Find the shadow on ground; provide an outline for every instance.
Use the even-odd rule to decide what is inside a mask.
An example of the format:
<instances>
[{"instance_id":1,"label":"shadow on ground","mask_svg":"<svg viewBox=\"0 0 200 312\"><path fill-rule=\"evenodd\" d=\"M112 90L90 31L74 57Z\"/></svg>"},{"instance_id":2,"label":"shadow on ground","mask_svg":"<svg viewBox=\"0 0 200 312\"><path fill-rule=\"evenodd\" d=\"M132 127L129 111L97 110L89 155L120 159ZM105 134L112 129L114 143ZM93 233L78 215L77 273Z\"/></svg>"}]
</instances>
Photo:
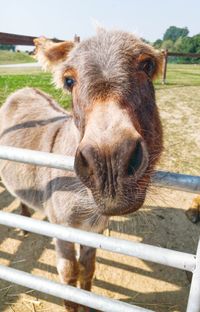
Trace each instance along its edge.
<instances>
[{"instance_id":1,"label":"shadow on ground","mask_svg":"<svg viewBox=\"0 0 200 312\"><path fill-rule=\"evenodd\" d=\"M121 255L112 254L105 251L99 250L97 258L97 265L96 274L93 285L93 289L96 293L151 309L158 312L171 311L185 311L190 285L184 271L179 270L160 265ZM200 226L191 224L187 219L185 215L183 206L187 206L188 201L187 194L175 192L172 197L181 199L176 201L176 205L168 206L147 205L139 212L133 215L122 217L118 217L111 220L109 226L109 232L111 236L137 241L149 244L186 252L195 253L200 230ZM55 258L54 247L51 239L31 233L26 237L17 229L0 226L0 263L11 267L58 281L58 278L55 266ZM62 300L51 296L34 291L27 290L26 288L0 280L0 311L13 311L18 312L29 311L55 311L57 312L64 311ZM1 184L0 189L0 209L14 213L19 213L19 202L10 195ZM34 213L34 217L41 219L44 217Z\"/></svg>"}]
</instances>

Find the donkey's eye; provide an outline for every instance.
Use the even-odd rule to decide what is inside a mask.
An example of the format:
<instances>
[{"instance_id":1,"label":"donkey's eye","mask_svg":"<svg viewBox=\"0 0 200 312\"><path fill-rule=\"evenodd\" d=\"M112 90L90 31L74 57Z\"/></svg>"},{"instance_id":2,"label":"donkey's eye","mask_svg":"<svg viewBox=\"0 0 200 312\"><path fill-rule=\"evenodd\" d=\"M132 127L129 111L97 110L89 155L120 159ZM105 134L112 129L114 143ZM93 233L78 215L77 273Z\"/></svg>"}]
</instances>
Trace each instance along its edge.
<instances>
[{"instance_id":1,"label":"donkey's eye","mask_svg":"<svg viewBox=\"0 0 200 312\"><path fill-rule=\"evenodd\" d=\"M75 83L75 80L71 77L65 77L64 82L64 86L71 91Z\"/></svg>"},{"instance_id":2,"label":"donkey's eye","mask_svg":"<svg viewBox=\"0 0 200 312\"><path fill-rule=\"evenodd\" d=\"M155 64L154 60L150 59L143 61L140 63L140 69L144 71L149 77L152 77L154 73L155 69Z\"/></svg>"}]
</instances>

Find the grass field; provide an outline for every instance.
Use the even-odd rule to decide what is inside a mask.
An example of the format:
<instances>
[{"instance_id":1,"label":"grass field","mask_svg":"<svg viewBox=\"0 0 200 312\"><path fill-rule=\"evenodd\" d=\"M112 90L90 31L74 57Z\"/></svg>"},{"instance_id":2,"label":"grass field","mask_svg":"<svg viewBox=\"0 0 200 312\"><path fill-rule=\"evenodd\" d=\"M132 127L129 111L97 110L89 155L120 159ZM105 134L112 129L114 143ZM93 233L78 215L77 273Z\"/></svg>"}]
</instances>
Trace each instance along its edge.
<instances>
[{"instance_id":1,"label":"grass field","mask_svg":"<svg viewBox=\"0 0 200 312\"><path fill-rule=\"evenodd\" d=\"M41 72L39 68L23 68L23 64L21 68L0 68L0 104L3 103L8 95L18 89L22 88L26 86L30 86L39 88L53 96L64 108L69 108L71 101L70 96L66 96L61 90L55 89L51 81L51 76L49 73L45 73ZM167 79L167 84L163 85L160 79L155 82L155 86L156 90L165 90L180 87L200 86L200 65L184 65L168 64Z\"/></svg>"},{"instance_id":2,"label":"grass field","mask_svg":"<svg viewBox=\"0 0 200 312\"><path fill-rule=\"evenodd\" d=\"M155 82L157 101L159 107L164 128L165 144L165 148L161 162L159 167L172 171L199 174L200 162L200 136L199 129L200 107L200 65L177 65L169 64L167 74L167 84L163 85L160 80ZM3 103L8 95L18 89L28 86L36 87L46 92L56 99L63 107L70 109L71 98L60 90L56 89L51 82L51 75L47 73L41 73L39 69L35 68L30 70L26 68L19 69L5 68L0 68L0 104Z\"/></svg>"},{"instance_id":3,"label":"grass field","mask_svg":"<svg viewBox=\"0 0 200 312\"><path fill-rule=\"evenodd\" d=\"M15 52L0 50L0 65L9 64L27 63L37 62L36 61L35 59L24 52Z\"/></svg>"},{"instance_id":4,"label":"grass field","mask_svg":"<svg viewBox=\"0 0 200 312\"><path fill-rule=\"evenodd\" d=\"M200 65L192 64L168 64L167 69L167 83L165 86L161 85L159 81L156 82L156 87L157 89L164 88L168 88L180 86L200 86Z\"/></svg>"},{"instance_id":5,"label":"grass field","mask_svg":"<svg viewBox=\"0 0 200 312\"><path fill-rule=\"evenodd\" d=\"M15 69L15 71L9 68L10 69L4 69L0 70L0 104L2 104L10 93L14 92L14 91L27 86L38 88L49 94L53 97L65 108L69 108L71 100L69 95L64 94L61 90L56 89L53 85L51 81L51 75L46 73L41 73L37 68L31 69L31 75L29 70L24 68L22 72L19 72L19 69ZM29 71L29 74L26 73Z\"/></svg>"}]
</instances>

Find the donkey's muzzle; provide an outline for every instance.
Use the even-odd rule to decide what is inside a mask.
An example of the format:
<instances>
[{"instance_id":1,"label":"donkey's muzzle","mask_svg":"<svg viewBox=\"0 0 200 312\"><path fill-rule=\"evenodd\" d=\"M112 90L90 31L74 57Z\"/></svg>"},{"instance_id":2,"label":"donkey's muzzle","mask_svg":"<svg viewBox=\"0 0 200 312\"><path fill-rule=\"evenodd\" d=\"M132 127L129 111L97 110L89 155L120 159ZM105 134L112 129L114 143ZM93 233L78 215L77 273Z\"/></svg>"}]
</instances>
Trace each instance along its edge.
<instances>
[{"instance_id":1,"label":"donkey's muzzle","mask_svg":"<svg viewBox=\"0 0 200 312\"><path fill-rule=\"evenodd\" d=\"M123 185L132 180L136 182L144 173L148 165L148 153L144 142L141 138L136 140L132 139L124 139L120 144L118 143L111 146L104 144L100 147L96 145L88 144L81 144L77 150L75 160L75 169L77 174L83 183L93 191L104 197L111 198L109 199L115 198L120 191L122 198L123 196Z\"/></svg>"}]
</instances>

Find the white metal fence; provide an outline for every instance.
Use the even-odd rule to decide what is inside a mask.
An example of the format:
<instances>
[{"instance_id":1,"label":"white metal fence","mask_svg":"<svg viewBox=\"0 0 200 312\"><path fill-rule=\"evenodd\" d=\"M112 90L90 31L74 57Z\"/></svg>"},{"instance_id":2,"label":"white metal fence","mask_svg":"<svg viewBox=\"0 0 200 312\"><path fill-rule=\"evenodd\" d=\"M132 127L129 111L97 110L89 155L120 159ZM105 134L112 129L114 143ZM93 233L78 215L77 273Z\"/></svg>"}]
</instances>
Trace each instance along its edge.
<instances>
[{"instance_id":1,"label":"white metal fence","mask_svg":"<svg viewBox=\"0 0 200 312\"><path fill-rule=\"evenodd\" d=\"M108 237L101 235L59 225L51 224L47 222L35 220L26 217L0 211L0 224L12 227L18 227L27 231L76 243L96 248L101 248L110 251L140 258L144 260L153 262L192 272L193 274L188 303L187 312L200 312L200 243L198 244L197 253L196 255L180 252L141 243L132 242L125 240ZM141 311L151 311L146 309L97 295L68 285L64 285L11 268L0 265L0 278L18 284L61 298L72 301L106 312L119 312L124 311L128 312ZM73 158L64 156L41 152L5 146L0 146L0 159L6 159L14 161L68 170L73 170ZM200 177L162 172L156 172L151 182L158 186L193 192L200 193Z\"/></svg>"}]
</instances>

